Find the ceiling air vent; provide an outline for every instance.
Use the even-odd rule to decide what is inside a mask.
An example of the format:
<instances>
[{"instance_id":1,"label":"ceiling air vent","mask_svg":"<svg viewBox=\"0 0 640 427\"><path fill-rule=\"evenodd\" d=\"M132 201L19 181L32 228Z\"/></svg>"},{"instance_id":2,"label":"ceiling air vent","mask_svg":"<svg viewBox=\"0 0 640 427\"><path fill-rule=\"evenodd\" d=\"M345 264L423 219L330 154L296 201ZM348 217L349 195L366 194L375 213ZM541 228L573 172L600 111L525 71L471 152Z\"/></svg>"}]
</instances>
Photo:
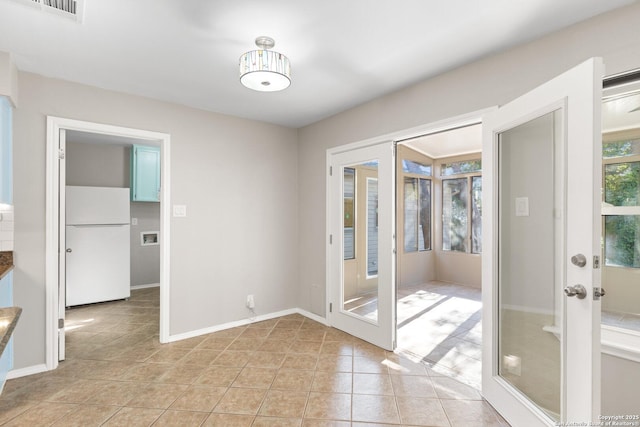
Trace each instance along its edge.
<instances>
[{"instance_id":1,"label":"ceiling air vent","mask_svg":"<svg viewBox=\"0 0 640 427\"><path fill-rule=\"evenodd\" d=\"M61 11L76 15L77 5L75 0L40 0L43 5L57 9ZM38 0L33 0L36 1Z\"/></svg>"},{"instance_id":2,"label":"ceiling air vent","mask_svg":"<svg viewBox=\"0 0 640 427\"><path fill-rule=\"evenodd\" d=\"M83 13L84 0L22 0L23 3L27 3L38 8L43 11L47 12L51 12L60 16L64 16L80 22L82 21L82 11Z\"/></svg>"}]
</instances>

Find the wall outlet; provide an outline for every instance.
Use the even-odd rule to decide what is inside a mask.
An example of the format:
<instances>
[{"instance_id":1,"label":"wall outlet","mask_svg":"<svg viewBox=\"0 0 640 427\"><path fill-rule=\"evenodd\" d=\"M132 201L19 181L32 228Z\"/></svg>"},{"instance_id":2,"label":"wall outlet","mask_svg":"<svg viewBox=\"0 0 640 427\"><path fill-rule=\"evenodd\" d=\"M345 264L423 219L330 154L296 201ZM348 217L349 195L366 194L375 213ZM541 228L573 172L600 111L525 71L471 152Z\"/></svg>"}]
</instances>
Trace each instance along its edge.
<instances>
[{"instance_id":1,"label":"wall outlet","mask_svg":"<svg viewBox=\"0 0 640 427\"><path fill-rule=\"evenodd\" d=\"M247 308L251 309L255 308L254 294L251 294L247 296L246 304Z\"/></svg>"},{"instance_id":2,"label":"wall outlet","mask_svg":"<svg viewBox=\"0 0 640 427\"><path fill-rule=\"evenodd\" d=\"M138 219L136 218L131 218L131 225L135 225L134 226L138 224Z\"/></svg>"}]
</instances>

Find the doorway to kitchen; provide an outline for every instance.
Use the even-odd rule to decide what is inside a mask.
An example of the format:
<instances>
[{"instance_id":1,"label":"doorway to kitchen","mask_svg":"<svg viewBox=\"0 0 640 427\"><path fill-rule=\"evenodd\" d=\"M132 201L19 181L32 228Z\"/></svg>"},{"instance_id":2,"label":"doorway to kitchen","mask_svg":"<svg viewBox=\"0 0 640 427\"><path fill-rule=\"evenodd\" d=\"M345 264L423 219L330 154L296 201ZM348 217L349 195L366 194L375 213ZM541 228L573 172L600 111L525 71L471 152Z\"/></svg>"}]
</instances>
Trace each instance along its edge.
<instances>
[{"instance_id":1,"label":"doorway to kitchen","mask_svg":"<svg viewBox=\"0 0 640 427\"><path fill-rule=\"evenodd\" d=\"M66 192L65 260L66 266L65 356L71 358L95 349L97 343L111 346L100 350L104 352L114 346L114 354L127 352L118 343L136 331L150 329L157 333L159 326L160 246L160 202L157 191L160 171L159 148L137 139L111 137L100 134L68 130L66 134L65 166ZM153 190L147 197L141 197L140 183L135 180L136 176L148 181ZM145 163L140 163L140 153L145 153Z\"/></svg>"},{"instance_id":2,"label":"doorway to kitchen","mask_svg":"<svg viewBox=\"0 0 640 427\"><path fill-rule=\"evenodd\" d=\"M52 117L48 117L47 156L47 343L47 369L54 369L60 360L65 360L66 338L65 330L70 328L74 331L75 345L82 334L75 333L80 330L90 331L90 316L71 317L65 326L66 308L72 304L66 295L67 273L67 189L115 192L126 189L127 195L131 176L137 176L129 161L133 147L150 147L156 154L159 170L157 181L163 185L156 187L153 195L158 201L155 205L135 206L127 200L126 205L127 250L138 265L131 264L131 298L122 309L109 310L113 316L129 316L132 311L140 315L152 316L154 310L156 319L151 326L159 330L159 342L166 342L168 338L169 300L169 184L169 135L153 132ZM83 297L77 303L97 302ZM142 262L146 256L152 262ZM96 205L87 203L87 209ZM137 294L145 294L144 299Z\"/></svg>"}]
</instances>

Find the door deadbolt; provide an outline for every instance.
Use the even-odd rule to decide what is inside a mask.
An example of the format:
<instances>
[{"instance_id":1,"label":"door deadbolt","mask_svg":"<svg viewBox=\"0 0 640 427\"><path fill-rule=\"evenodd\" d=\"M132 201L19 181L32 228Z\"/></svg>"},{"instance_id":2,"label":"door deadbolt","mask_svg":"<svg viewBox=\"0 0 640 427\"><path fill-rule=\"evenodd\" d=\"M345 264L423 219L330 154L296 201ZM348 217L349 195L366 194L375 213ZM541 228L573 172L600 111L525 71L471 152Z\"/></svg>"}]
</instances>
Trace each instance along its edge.
<instances>
[{"instance_id":1,"label":"door deadbolt","mask_svg":"<svg viewBox=\"0 0 640 427\"><path fill-rule=\"evenodd\" d=\"M569 297L577 296L578 299L583 299L586 297L587 293L586 288L579 284L578 285L565 287L564 290L565 294Z\"/></svg>"},{"instance_id":2,"label":"door deadbolt","mask_svg":"<svg viewBox=\"0 0 640 427\"><path fill-rule=\"evenodd\" d=\"M587 261L585 255L581 254L577 254L571 257L571 263L579 267L583 267L586 265Z\"/></svg>"}]
</instances>

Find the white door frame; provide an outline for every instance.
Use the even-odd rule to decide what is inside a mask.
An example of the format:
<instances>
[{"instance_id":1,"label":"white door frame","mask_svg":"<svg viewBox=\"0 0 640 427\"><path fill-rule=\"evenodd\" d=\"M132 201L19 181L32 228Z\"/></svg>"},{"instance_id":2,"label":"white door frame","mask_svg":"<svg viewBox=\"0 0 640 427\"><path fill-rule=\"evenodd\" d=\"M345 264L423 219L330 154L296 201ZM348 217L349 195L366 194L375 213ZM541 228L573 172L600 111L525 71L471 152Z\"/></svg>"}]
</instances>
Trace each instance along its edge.
<instances>
[{"instance_id":1,"label":"white door frame","mask_svg":"<svg viewBox=\"0 0 640 427\"><path fill-rule=\"evenodd\" d=\"M59 147L61 130L70 130L144 140L151 145L161 146L161 204L160 225L162 238L160 260L160 325L159 338L162 343L169 341L170 297L170 152L170 135L163 133L56 117L47 116L46 157L46 240L45 255L46 259L45 274L46 302L46 341L45 352L47 370L55 369L58 365L58 325L59 301L58 290L59 272L58 250L61 238L59 207L60 184Z\"/></svg>"}]
</instances>

